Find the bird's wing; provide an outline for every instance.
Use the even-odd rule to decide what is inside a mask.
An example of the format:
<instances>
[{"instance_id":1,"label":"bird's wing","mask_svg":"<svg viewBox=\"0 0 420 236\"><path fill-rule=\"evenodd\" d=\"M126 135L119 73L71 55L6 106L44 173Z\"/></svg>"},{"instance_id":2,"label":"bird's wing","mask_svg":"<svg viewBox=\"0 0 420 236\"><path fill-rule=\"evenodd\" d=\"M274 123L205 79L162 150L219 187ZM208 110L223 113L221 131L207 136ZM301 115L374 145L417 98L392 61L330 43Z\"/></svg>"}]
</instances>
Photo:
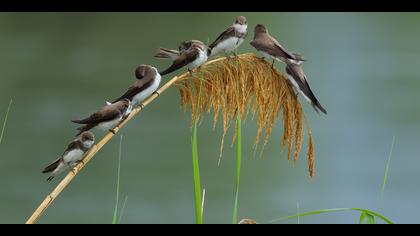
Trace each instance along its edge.
<instances>
[{"instance_id":1,"label":"bird's wing","mask_svg":"<svg viewBox=\"0 0 420 236\"><path fill-rule=\"evenodd\" d=\"M149 86L149 84L153 82L153 77L147 76L149 77L143 77L142 79L138 79L135 83L135 84L129 87L126 92L114 101L112 102L114 103L123 99L126 98L130 100L132 100L134 96L141 92Z\"/></svg>"},{"instance_id":2,"label":"bird's wing","mask_svg":"<svg viewBox=\"0 0 420 236\"><path fill-rule=\"evenodd\" d=\"M318 112L317 108L323 112L323 113L327 114L327 112L322 106L318 100L315 96L310 87L307 79L305 74L304 74L303 70L300 65L292 64L291 63L286 66L286 70L287 74L291 75L294 79L298 85L300 90L304 93L304 95L310 99L316 111Z\"/></svg>"},{"instance_id":3,"label":"bird's wing","mask_svg":"<svg viewBox=\"0 0 420 236\"><path fill-rule=\"evenodd\" d=\"M159 72L160 75L164 75L168 74L185 66L192 62L196 59L199 54L199 53L198 49L192 49L194 50L189 50L181 54L177 59L173 61L173 63L170 67L165 70L161 72Z\"/></svg>"},{"instance_id":4,"label":"bird's wing","mask_svg":"<svg viewBox=\"0 0 420 236\"><path fill-rule=\"evenodd\" d=\"M77 138L68 145L62 156L65 156L70 150L74 150L75 149L80 148L80 142L78 138Z\"/></svg>"},{"instance_id":5,"label":"bird's wing","mask_svg":"<svg viewBox=\"0 0 420 236\"><path fill-rule=\"evenodd\" d=\"M119 110L117 109L111 109L113 108L112 105L108 105L101 109L100 111L96 112L87 118L79 120L72 120L72 122L80 124L97 124L106 121L112 120L121 115Z\"/></svg>"},{"instance_id":6,"label":"bird's wing","mask_svg":"<svg viewBox=\"0 0 420 236\"><path fill-rule=\"evenodd\" d=\"M235 28L232 26L228 28L217 37L215 41L211 44L209 46L210 49L214 48L217 45L222 41L228 38L235 36Z\"/></svg>"},{"instance_id":7,"label":"bird's wing","mask_svg":"<svg viewBox=\"0 0 420 236\"><path fill-rule=\"evenodd\" d=\"M309 87L308 84L306 77L301 66L290 63L286 66L286 70L287 74L291 75L295 80L298 83L299 87L303 87L305 86Z\"/></svg>"},{"instance_id":8,"label":"bird's wing","mask_svg":"<svg viewBox=\"0 0 420 236\"><path fill-rule=\"evenodd\" d=\"M296 60L297 59L293 54L289 52L274 38L270 36L270 38L271 38L269 47L266 48L272 52L271 55L277 55L285 58L290 59Z\"/></svg>"},{"instance_id":9,"label":"bird's wing","mask_svg":"<svg viewBox=\"0 0 420 236\"><path fill-rule=\"evenodd\" d=\"M61 160L61 157L57 159L51 163L43 169L42 173L48 173L54 171L58 166Z\"/></svg>"}]
</instances>

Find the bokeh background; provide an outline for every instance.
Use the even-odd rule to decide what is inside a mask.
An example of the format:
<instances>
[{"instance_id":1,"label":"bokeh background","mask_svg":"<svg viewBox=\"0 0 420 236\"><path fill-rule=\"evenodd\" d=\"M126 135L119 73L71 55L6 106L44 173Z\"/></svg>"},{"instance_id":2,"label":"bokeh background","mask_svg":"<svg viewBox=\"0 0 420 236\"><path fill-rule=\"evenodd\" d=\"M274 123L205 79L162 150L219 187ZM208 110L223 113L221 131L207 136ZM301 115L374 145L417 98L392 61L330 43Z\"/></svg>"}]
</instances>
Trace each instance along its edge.
<instances>
[{"instance_id":1,"label":"bokeh background","mask_svg":"<svg viewBox=\"0 0 420 236\"><path fill-rule=\"evenodd\" d=\"M270 31L288 50L302 52L308 60L304 66L313 90L329 112L327 116L317 114L305 103L304 108L314 134L316 166L315 179L308 178L306 154L306 138L299 161L295 164L289 162L279 145L283 126L279 122L262 157L255 156L252 147L256 131L256 121L248 119L243 128L243 164L239 200L239 218L253 218L262 223L296 213L298 203L300 212L337 207L359 207L377 210L398 223L419 223L420 215L419 160L420 115L419 102L420 80L420 66L418 62L420 35L420 14L414 13L0 13L0 118L2 122L11 98L13 102L3 141L0 145L0 223L23 223L61 178L47 184L41 169L60 155L73 137L76 126L69 120L85 116L119 95L134 81L134 69L138 64L147 63L162 69L170 62L151 57L159 46L176 48L181 41L194 38L207 42L214 40L239 14L247 15L250 34L238 52L256 52L249 44L253 36L253 27L258 23L265 23ZM123 134L120 199L129 198L121 223L194 223L194 202L191 154L190 114L181 112L178 90L173 88L161 96L121 131L84 169L41 218L40 223L110 223L114 214L119 138ZM236 149L226 145L221 165L217 167L221 128L212 131L212 117L207 116L198 132L202 185L206 190L204 223L231 223L234 195ZM300 219L300 223L356 223L359 214L347 212L305 217ZM387 184L381 206L379 206L380 190L393 135L396 140ZM99 141L104 132L96 132ZM279 223L296 223L295 219ZM284 70L283 66L277 63L277 69Z\"/></svg>"}]
</instances>

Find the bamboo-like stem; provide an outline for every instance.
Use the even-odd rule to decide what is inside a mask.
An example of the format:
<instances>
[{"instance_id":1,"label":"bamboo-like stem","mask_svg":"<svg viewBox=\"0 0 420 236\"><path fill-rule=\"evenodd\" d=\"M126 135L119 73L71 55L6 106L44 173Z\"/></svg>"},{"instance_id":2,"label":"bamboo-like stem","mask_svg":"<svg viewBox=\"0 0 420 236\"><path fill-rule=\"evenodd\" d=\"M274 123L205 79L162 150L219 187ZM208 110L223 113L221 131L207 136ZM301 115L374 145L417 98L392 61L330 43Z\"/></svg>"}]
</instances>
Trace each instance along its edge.
<instances>
[{"instance_id":1,"label":"bamboo-like stem","mask_svg":"<svg viewBox=\"0 0 420 236\"><path fill-rule=\"evenodd\" d=\"M67 175L57 186L44 200L39 206L33 213L29 219L27 220L26 224L31 224L35 223L52 203L75 177L84 167L96 154L104 145L108 143L117 132L126 125L129 121L154 100L161 94L168 89L178 81L180 81L189 77L189 71L182 74L173 78L165 84L155 93L148 98L140 105L133 109L129 116L113 129L114 133L110 132L99 142L90 149L82 161L70 171ZM226 57L221 57L207 62L202 66L205 66L216 62L221 61L226 59ZM243 54L238 57L245 56L249 56L249 54Z\"/></svg>"}]
</instances>

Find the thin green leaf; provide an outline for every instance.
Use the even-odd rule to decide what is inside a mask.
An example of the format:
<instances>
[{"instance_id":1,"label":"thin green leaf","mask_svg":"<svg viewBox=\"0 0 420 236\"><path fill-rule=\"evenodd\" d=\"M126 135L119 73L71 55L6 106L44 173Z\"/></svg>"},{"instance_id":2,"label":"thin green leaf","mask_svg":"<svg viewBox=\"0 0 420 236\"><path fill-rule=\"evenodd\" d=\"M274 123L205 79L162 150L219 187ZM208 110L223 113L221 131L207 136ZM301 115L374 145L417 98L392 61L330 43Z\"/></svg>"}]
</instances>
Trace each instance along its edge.
<instances>
[{"instance_id":1,"label":"thin green leaf","mask_svg":"<svg viewBox=\"0 0 420 236\"><path fill-rule=\"evenodd\" d=\"M366 212L364 211L363 211L360 216L359 220L359 224L362 224L363 223L366 216Z\"/></svg>"},{"instance_id":2,"label":"thin green leaf","mask_svg":"<svg viewBox=\"0 0 420 236\"><path fill-rule=\"evenodd\" d=\"M198 122L198 112L195 118L193 131L192 150L193 173L194 179L195 204L195 213L196 223L198 224L202 224L202 207L201 186L199 169L198 152L197 136ZM202 85L202 80L200 77L200 88L198 97L197 106L200 104Z\"/></svg>"},{"instance_id":3,"label":"thin green leaf","mask_svg":"<svg viewBox=\"0 0 420 236\"><path fill-rule=\"evenodd\" d=\"M237 216L238 208L238 202L239 186L241 167L241 160L242 154L241 156L242 151L241 142L241 118L239 112L237 112L237 152L236 171L236 179L235 196L233 212L233 218L232 222L233 224L237 224L238 220Z\"/></svg>"},{"instance_id":4,"label":"thin green leaf","mask_svg":"<svg viewBox=\"0 0 420 236\"><path fill-rule=\"evenodd\" d=\"M120 214L118 222L118 224L120 224L125 210L126 204L128 200L128 196L126 196L123 202L123 203Z\"/></svg>"},{"instance_id":5,"label":"thin green leaf","mask_svg":"<svg viewBox=\"0 0 420 236\"><path fill-rule=\"evenodd\" d=\"M119 150L118 159L117 179L116 194L116 201L115 206L114 213L112 221L112 224L117 224L118 207L119 199L119 194L120 176L121 159L122 145L123 135L121 135L120 138Z\"/></svg>"},{"instance_id":6,"label":"thin green leaf","mask_svg":"<svg viewBox=\"0 0 420 236\"><path fill-rule=\"evenodd\" d=\"M366 213L366 223L369 224L375 224L375 217L372 215L368 213Z\"/></svg>"},{"instance_id":7,"label":"thin green leaf","mask_svg":"<svg viewBox=\"0 0 420 236\"><path fill-rule=\"evenodd\" d=\"M384 216L379 213L365 209L361 208L335 208L331 209L323 209L315 211L307 212L294 215L276 219L270 221L270 223L281 221L283 221L287 219L290 219L297 218L299 215L300 217L305 216L314 215L318 214L335 212L346 211L354 211L365 212L368 214L375 216L379 218L385 222L389 224L393 224L393 222L391 220Z\"/></svg>"},{"instance_id":8,"label":"thin green leaf","mask_svg":"<svg viewBox=\"0 0 420 236\"><path fill-rule=\"evenodd\" d=\"M202 221L201 202L201 187L199 170L198 157L197 136L197 125L198 121L196 119L194 123L193 138L192 158L193 166L194 182L195 202L195 207L196 223L201 225Z\"/></svg>"},{"instance_id":9,"label":"thin green leaf","mask_svg":"<svg viewBox=\"0 0 420 236\"><path fill-rule=\"evenodd\" d=\"M387 182L389 171L391 158L395 143L395 136L393 136L393 137L389 154L385 170L382 184L381 188L378 210L378 212L381 208L383 196Z\"/></svg>"},{"instance_id":10,"label":"thin green leaf","mask_svg":"<svg viewBox=\"0 0 420 236\"><path fill-rule=\"evenodd\" d=\"M297 224L300 224L300 218L299 213L300 215L300 208L298 200L297 203L297 216L298 214L297 220Z\"/></svg>"},{"instance_id":11,"label":"thin green leaf","mask_svg":"<svg viewBox=\"0 0 420 236\"><path fill-rule=\"evenodd\" d=\"M0 136L0 145L2 142L4 133L8 117L11 106L12 106L13 100L11 99L9 103L9 104L5 117L3 124L2 129Z\"/></svg>"}]
</instances>

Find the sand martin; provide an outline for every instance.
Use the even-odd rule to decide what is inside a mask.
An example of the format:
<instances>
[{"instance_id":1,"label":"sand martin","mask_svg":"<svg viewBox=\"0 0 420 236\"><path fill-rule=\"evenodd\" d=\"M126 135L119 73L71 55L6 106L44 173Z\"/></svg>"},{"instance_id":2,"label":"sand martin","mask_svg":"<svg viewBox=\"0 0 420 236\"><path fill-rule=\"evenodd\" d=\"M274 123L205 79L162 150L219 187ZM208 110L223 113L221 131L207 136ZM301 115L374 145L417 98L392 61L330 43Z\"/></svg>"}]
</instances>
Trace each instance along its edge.
<instances>
[{"instance_id":1,"label":"sand martin","mask_svg":"<svg viewBox=\"0 0 420 236\"><path fill-rule=\"evenodd\" d=\"M98 111L91 115L87 118L79 120L72 120L72 122L79 124L84 124L84 126L78 128L79 132L78 136L81 132L87 131L95 127L112 132L114 127L119 124L120 121L127 116L128 116L131 111L132 107L131 102L128 98L124 98L124 99L103 107Z\"/></svg>"},{"instance_id":2,"label":"sand martin","mask_svg":"<svg viewBox=\"0 0 420 236\"><path fill-rule=\"evenodd\" d=\"M229 55L230 52L235 54L234 50L242 44L247 35L247 19L243 16L238 16L232 26L228 28L217 37L217 38L209 47L211 50L211 55L209 56L214 56L220 53L225 53L223 54Z\"/></svg>"},{"instance_id":3,"label":"sand martin","mask_svg":"<svg viewBox=\"0 0 420 236\"><path fill-rule=\"evenodd\" d=\"M83 159L84 155L93 145L95 141L95 137L93 133L87 131L82 133L75 139L70 143L64 153L56 160L52 163L45 167L42 173L51 173L51 174L46 181L51 181L55 177L63 172L72 168L76 165Z\"/></svg>"},{"instance_id":4,"label":"sand martin","mask_svg":"<svg viewBox=\"0 0 420 236\"><path fill-rule=\"evenodd\" d=\"M170 58L173 62L171 66L163 71L158 73L162 76L172 72L186 66L190 72L194 69L199 67L206 62L211 52L210 48L206 46L203 42L196 40L189 40L181 43L179 47L179 51L169 49L161 48L158 51L155 55L155 57L160 58Z\"/></svg>"},{"instance_id":5,"label":"sand martin","mask_svg":"<svg viewBox=\"0 0 420 236\"><path fill-rule=\"evenodd\" d=\"M254 33L254 39L249 43L263 55L263 59L265 57L273 59L272 67L275 60L284 62L286 65L288 60L301 61L303 58L297 58L291 53L287 51L284 47L280 45L278 41L269 34L267 29L263 24L259 24L255 26Z\"/></svg>"},{"instance_id":6,"label":"sand martin","mask_svg":"<svg viewBox=\"0 0 420 236\"><path fill-rule=\"evenodd\" d=\"M322 106L315 96L310 88L307 78L302 68L302 61L296 60L286 60L286 71L288 79L298 93L302 95L314 108L316 112L322 111L325 115L327 112ZM298 59L303 59L302 55L295 53L292 54Z\"/></svg>"},{"instance_id":7,"label":"sand martin","mask_svg":"<svg viewBox=\"0 0 420 236\"><path fill-rule=\"evenodd\" d=\"M149 65L142 64L136 68L135 75L137 79L133 85L129 87L125 93L120 97L114 101L114 103L121 100L125 98L131 100L132 106L134 107L138 105L155 92L158 88L161 81L161 77L159 73L156 68Z\"/></svg>"}]
</instances>

